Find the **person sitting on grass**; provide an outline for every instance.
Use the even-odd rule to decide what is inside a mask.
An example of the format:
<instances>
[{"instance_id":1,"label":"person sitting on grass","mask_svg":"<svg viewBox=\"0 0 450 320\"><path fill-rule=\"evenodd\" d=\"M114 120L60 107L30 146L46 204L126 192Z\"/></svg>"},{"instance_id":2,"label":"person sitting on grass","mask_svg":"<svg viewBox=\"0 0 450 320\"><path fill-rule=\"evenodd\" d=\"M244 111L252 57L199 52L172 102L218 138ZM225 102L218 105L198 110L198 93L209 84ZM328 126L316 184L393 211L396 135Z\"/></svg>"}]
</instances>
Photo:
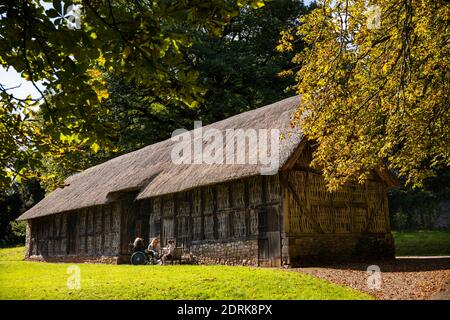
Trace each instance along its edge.
<instances>
[{"instance_id":1,"label":"person sitting on grass","mask_svg":"<svg viewBox=\"0 0 450 320\"><path fill-rule=\"evenodd\" d=\"M175 249L175 241L171 239L171 240L168 241L168 245L163 249L164 254L163 255L161 258L161 261L163 265L165 264L167 260L172 260L174 251Z\"/></svg>"}]
</instances>

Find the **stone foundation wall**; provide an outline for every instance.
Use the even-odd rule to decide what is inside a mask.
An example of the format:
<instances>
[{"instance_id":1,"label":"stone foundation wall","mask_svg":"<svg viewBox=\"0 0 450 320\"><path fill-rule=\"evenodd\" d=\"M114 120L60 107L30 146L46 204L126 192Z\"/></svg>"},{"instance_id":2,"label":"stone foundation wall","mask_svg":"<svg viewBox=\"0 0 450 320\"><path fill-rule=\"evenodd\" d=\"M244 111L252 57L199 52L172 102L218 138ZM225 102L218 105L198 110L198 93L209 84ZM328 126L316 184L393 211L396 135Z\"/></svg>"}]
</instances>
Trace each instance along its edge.
<instances>
[{"instance_id":1,"label":"stone foundation wall","mask_svg":"<svg viewBox=\"0 0 450 320\"><path fill-rule=\"evenodd\" d=\"M395 258L395 249L393 237L390 232L385 234L320 234L290 237L287 238L289 248L290 258L289 264L294 266L298 265L315 264L348 260L381 259L391 259Z\"/></svg>"},{"instance_id":2,"label":"stone foundation wall","mask_svg":"<svg viewBox=\"0 0 450 320\"><path fill-rule=\"evenodd\" d=\"M31 230L31 222L29 221L27 221L26 229L25 246L26 247L25 258L29 257L30 256L30 252Z\"/></svg>"},{"instance_id":3,"label":"stone foundation wall","mask_svg":"<svg viewBox=\"0 0 450 320\"><path fill-rule=\"evenodd\" d=\"M192 243L190 249L191 253L195 256L198 262L202 264L212 264L235 265L239 265L258 266L258 240L242 240L241 241L225 242L212 242Z\"/></svg>"},{"instance_id":4,"label":"stone foundation wall","mask_svg":"<svg viewBox=\"0 0 450 320\"><path fill-rule=\"evenodd\" d=\"M105 256L83 256L73 255L55 256L51 256L33 255L25 258L25 260L32 261L48 262L61 263L90 263L113 264L119 264L119 257Z\"/></svg>"},{"instance_id":5,"label":"stone foundation wall","mask_svg":"<svg viewBox=\"0 0 450 320\"><path fill-rule=\"evenodd\" d=\"M289 244L289 239L285 233L283 233L281 237L281 264L282 266L289 265L290 261Z\"/></svg>"}]
</instances>

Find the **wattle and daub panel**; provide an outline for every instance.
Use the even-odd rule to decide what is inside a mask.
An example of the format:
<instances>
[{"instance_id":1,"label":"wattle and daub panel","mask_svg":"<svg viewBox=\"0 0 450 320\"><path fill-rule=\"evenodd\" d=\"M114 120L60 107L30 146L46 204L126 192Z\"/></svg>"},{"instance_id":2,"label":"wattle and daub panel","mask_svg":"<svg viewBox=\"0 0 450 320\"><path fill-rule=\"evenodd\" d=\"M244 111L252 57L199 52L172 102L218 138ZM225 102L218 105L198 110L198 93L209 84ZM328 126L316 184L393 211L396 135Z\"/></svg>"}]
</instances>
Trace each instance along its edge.
<instances>
[{"instance_id":1,"label":"wattle and daub panel","mask_svg":"<svg viewBox=\"0 0 450 320\"><path fill-rule=\"evenodd\" d=\"M87 256L102 256L117 255L119 250L120 216L120 210L111 205L107 205L99 207L93 207L71 212L52 215L47 217L35 219L30 222L31 227L29 255L56 256L72 255Z\"/></svg>"},{"instance_id":2,"label":"wattle and daub panel","mask_svg":"<svg viewBox=\"0 0 450 320\"><path fill-rule=\"evenodd\" d=\"M364 185L352 184L345 185L337 191L331 193L326 190L324 178L318 173L307 171L289 171L287 182L287 195L288 233L323 233L327 234L334 233L338 234L359 233L363 232L370 233L383 233L389 231L386 218L387 210L384 185L376 180L369 180Z\"/></svg>"}]
</instances>

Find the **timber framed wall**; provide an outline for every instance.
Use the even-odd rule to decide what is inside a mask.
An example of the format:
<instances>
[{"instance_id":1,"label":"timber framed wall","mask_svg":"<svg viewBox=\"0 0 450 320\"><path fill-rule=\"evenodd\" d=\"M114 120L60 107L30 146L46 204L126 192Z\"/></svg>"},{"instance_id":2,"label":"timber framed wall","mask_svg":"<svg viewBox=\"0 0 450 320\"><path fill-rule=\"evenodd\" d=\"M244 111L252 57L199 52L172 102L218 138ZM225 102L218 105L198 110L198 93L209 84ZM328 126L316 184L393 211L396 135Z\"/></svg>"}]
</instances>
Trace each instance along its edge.
<instances>
[{"instance_id":1,"label":"timber framed wall","mask_svg":"<svg viewBox=\"0 0 450 320\"><path fill-rule=\"evenodd\" d=\"M284 173L282 180L283 191L284 227L284 248L288 253L289 259L288 263L292 265L319 261L370 258L394 258L394 245L389 223L387 193L386 186L373 174L364 185L352 184L347 184L337 191L331 193L326 190L324 179L322 175L309 167L312 155L310 144L306 144L300 156L290 170Z\"/></svg>"},{"instance_id":2,"label":"timber framed wall","mask_svg":"<svg viewBox=\"0 0 450 320\"><path fill-rule=\"evenodd\" d=\"M241 264L248 265L281 265L281 236L280 232L281 206L281 192L278 175L273 176L256 176L213 185L139 201L138 218L135 222L135 227L131 228L127 238L122 242L131 242L137 234L137 230L143 230L142 225L148 224L148 234L141 233L143 237L149 239L160 235L163 245L170 239L176 239L177 246L183 246L196 256L203 263Z\"/></svg>"},{"instance_id":3,"label":"timber framed wall","mask_svg":"<svg viewBox=\"0 0 450 320\"><path fill-rule=\"evenodd\" d=\"M119 254L121 219L121 214L119 206L115 203L110 205L92 207L64 213L57 214L30 220L28 221L27 252L27 258L34 260L55 261L93 261L116 262Z\"/></svg>"}]
</instances>

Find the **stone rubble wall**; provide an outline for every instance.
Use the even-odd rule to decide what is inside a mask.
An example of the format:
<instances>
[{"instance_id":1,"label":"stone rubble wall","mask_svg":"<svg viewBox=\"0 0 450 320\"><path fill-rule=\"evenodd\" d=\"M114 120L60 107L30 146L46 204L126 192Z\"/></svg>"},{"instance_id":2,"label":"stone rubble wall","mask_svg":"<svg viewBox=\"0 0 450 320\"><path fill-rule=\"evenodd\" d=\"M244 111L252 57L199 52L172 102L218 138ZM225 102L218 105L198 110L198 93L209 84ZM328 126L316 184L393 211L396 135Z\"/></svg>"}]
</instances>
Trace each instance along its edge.
<instances>
[{"instance_id":1,"label":"stone rubble wall","mask_svg":"<svg viewBox=\"0 0 450 320\"><path fill-rule=\"evenodd\" d=\"M216 242L192 244L190 248L191 253L193 254L199 263L204 264L240 265L251 266L258 266L258 240L241 240L243 241L223 242Z\"/></svg>"},{"instance_id":2,"label":"stone rubble wall","mask_svg":"<svg viewBox=\"0 0 450 320\"><path fill-rule=\"evenodd\" d=\"M99 257L91 256L68 255L58 256L51 256L33 255L26 258L26 260L31 261L45 262L62 263L89 263L112 264L118 264L119 257L107 256L97 256Z\"/></svg>"},{"instance_id":3,"label":"stone rubble wall","mask_svg":"<svg viewBox=\"0 0 450 320\"><path fill-rule=\"evenodd\" d=\"M331 262L373 259L391 259L395 258L395 250L393 236L389 233L387 234L353 234L349 235L335 234L307 235L288 238L288 245L290 253L290 259L289 264L293 266L301 265L316 264Z\"/></svg>"}]
</instances>

